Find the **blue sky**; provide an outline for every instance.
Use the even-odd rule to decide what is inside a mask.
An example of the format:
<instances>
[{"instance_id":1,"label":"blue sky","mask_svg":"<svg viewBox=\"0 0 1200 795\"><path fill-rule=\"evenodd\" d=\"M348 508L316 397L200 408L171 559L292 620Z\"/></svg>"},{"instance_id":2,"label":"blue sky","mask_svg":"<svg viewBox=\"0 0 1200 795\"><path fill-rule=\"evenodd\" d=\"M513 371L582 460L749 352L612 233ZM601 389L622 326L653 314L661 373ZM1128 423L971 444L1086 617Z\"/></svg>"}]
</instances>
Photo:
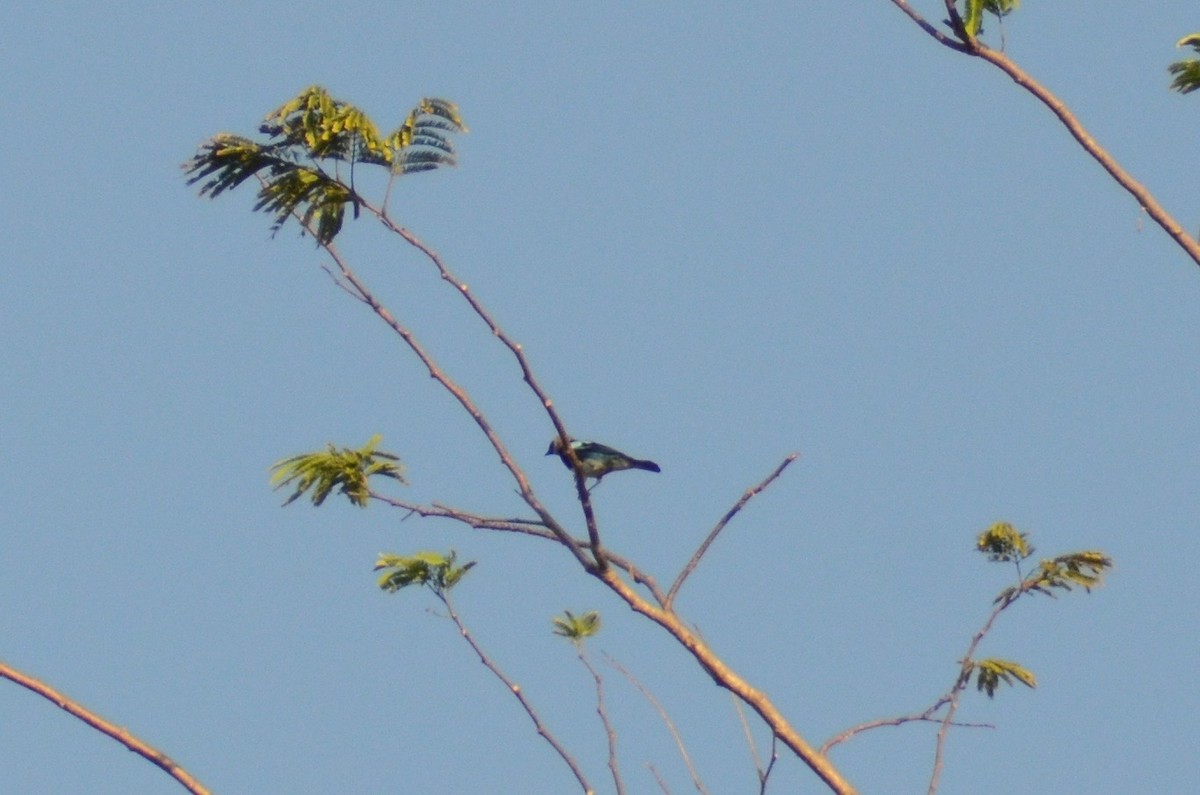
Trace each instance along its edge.
<instances>
[{"instance_id":1,"label":"blue sky","mask_svg":"<svg viewBox=\"0 0 1200 795\"><path fill-rule=\"evenodd\" d=\"M457 170L406 178L393 194L393 214L439 251L523 345L573 431L660 462L663 472L613 475L595 495L607 543L668 582L724 510L793 450L802 458L727 529L680 597L679 610L814 743L861 720L922 709L952 682L957 660L1011 574L971 551L976 532L1001 519L1029 532L1043 555L1096 547L1114 556L1118 569L1101 591L1017 604L980 651L1033 668L1040 688L965 698L961 718L998 726L951 734L942 792L1187 792L1197 779L1197 613L1200 273L1027 94L991 68L939 47L885 1L672 5L265 3L8 4L2 12L7 233L0 304L1 656L166 750L216 792L570 792L571 777L423 594L382 595L369 570L377 552L451 548L480 563L456 593L461 615L603 788L608 784L590 680L549 622L561 610L600 609L607 625L592 647L621 659L671 711L711 792L754 792L754 773L731 702L681 651L578 571L560 548L372 509L281 507L266 481L270 462L330 442L356 446L378 432L410 469L403 497L505 515L523 510L484 439L378 321L330 284L315 248L289 228L272 240L248 193L202 202L183 183L178 165L214 132L251 132L263 115L315 82L392 128L422 95L456 100L470 126ZM1006 26L1008 52L1077 110L1085 125L1191 229L1199 225L1190 168L1200 100L1166 91L1174 40L1197 29L1194 4L1171 0L1149 14L1081 2L1029 3ZM552 432L508 357L414 252L361 222L346 228L343 246L372 286L478 397L552 509L576 522L569 477L544 451ZM180 792L160 771L18 687L0 687L0 792ZM923 792L932 763L933 727L883 729L835 750L834 761L863 792ZM630 791L655 791L650 763L681 793L691 784L655 711L615 671L605 671ZM808 770L785 757L771 791L817 791Z\"/></svg>"}]
</instances>

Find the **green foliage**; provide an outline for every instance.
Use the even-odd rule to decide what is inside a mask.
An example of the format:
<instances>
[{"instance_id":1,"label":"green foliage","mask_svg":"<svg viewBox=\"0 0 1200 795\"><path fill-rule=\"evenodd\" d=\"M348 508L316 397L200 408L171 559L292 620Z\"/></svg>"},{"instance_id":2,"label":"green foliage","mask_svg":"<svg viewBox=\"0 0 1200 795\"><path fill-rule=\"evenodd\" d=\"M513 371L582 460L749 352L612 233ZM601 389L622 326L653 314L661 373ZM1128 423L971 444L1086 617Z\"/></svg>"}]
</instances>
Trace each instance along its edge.
<instances>
[{"instance_id":1,"label":"green foliage","mask_svg":"<svg viewBox=\"0 0 1200 795\"><path fill-rule=\"evenodd\" d=\"M412 109L402 125L386 136L381 135L372 120L356 107L336 99L320 86L312 86L267 116L259 129L269 139L262 143L232 134L218 134L202 144L194 157L183 165L189 184L201 183L200 194L214 198L254 176L261 184L254 210L273 214L272 232L277 232L290 217L297 217L305 229L312 230L319 243L329 244L342 228L346 203L354 203L356 214L361 200L353 191L353 168L356 163L385 167L395 176L457 164L451 133L467 132L455 104L444 99L424 98ZM338 163L350 163L349 184L339 176Z\"/></svg>"},{"instance_id":2,"label":"green foliage","mask_svg":"<svg viewBox=\"0 0 1200 795\"><path fill-rule=\"evenodd\" d=\"M579 616L575 616L571 611L566 610L563 617L557 616L553 618L554 634L567 638L577 645L581 644L583 640L596 634L600 628L600 614L596 611L589 611Z\"/></svg>"},{"instance_id":3,"label":"green foliage","mask_svg":"<svg viewBox=\"0 0 1200 795\"><path fill-rule=\"evenodd\" d=\"M982 32L982 20L984 11L1000 19L1018 9L1021 0L965 0L964 8L961 14L966 32L970 38L974 38Z\"/></svg>"},{"instance_id":4,"label":"green foliage","mask_svg":"<svg viewBox=\"0 0 1200 795\"><path fill-rule=\"evenodd\" d=\"M310 490L312 503L319 507L336 487L355 505L366 507L369 496L369 478L378 475L406 483L398 456L376 449L382 438L377 433L360 449L336 448L330 443L325 451L303 454L284 459L272 465L271 484L276 489L295 483L295 491L283 504L288 505Z\"/></svg>"},{"instance_id":5,"label":"green foliage","mask_svg":"<svg viewBox=\"0 0 1200 795\"><path fill-rule=\"evenodd\" d=\"M440 596L455 586L475 564L474 560L455 567L456 554L452 549L446 556L436 552L419 552L411 556L401 556L385 553L380 555L374 567L376 571L383 571L377 582L380 588L390 593L394 593L408 586L427 586Z\"/></svg>"},{"instance_id":6,"label":"green foliage","mask_svg":"<svg viewBox=\"0 0 1200 795\"><path fill-rule=\"evenodd\" d=\"M1173 63L1168 66L1169 73L1176 76L1169 87L1184 94L1189 93L1200 88L1200 59L1190 58ZM1200 53L1200 33L1187 35L1177 42L1176 46L1180 48L1190 46L1195 51Z\"/></svg>"},{"instance_id":7,"label":"green foliage","mask_svg":"<svg viewBox=\"0 0 1200 795\"><path fill-rule=\"evenodd\" d=\"M1031 688L1036 688L1037 684L1035 675L1030 671L1017 663L995 658L978 660L974 665L977 689L986 692L989 698L994 697L995 692L1001 682L1012 686L1015 680Z\"/></svg>"},{"instance_id":8,"label":"green foliage","mask_svg":"<svg viewBox=\"0 0 1200 795\"><path fill-rule=\"evenodd\" d=\"M996 562L1017 562L1027 559L1035 549L1028 543L1027 534L1018 532L1010 523L996 523L978 536L977 541L977 549L981 552L988 555L989 560Z\"/></svg>"},{"instance_id":9,"label":"green foliage","mask_svg":"<svg viewBox=\"0 0 1200 795\"><path fill-rule=\"evenodd\" d=\"M1062 555L1052 559L1042 560L1037 569L1017 585L1002 591L994 602L1011 601L1026 592L1038 592L1053 597L1053 589L1068 591L1080 586L1088 592L1102 584L1103 576L1113 565L1113 560L1099 551L1089 550Z\"/></svg>"}]
</instances>

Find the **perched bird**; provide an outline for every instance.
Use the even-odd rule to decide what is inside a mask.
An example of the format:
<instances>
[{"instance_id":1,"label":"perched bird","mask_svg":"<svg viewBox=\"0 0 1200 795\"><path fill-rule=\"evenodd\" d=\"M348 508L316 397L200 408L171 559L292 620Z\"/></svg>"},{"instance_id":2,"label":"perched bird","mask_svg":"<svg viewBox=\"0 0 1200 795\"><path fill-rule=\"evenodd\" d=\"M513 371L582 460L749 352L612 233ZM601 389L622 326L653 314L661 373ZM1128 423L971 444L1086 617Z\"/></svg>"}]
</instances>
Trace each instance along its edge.
<instances>
[{"instance_id":1,"label":"perched bird","mask_svg":"<svg viewBox=\"0 0 1200 795\"><path fill-rule=\"evenodd\" d=\"M634 468L654 472L661 472L660 466L652 461L636 459L605 445L589 441L570 440L570 445L579 461L581 474L586 478L596 478L596 486L604 476L610 472ZM572 468L571 461L563 447L561 439L556 437L551 443L545 455L557 455L568 469Z\"/></svg>"}]
</instances>

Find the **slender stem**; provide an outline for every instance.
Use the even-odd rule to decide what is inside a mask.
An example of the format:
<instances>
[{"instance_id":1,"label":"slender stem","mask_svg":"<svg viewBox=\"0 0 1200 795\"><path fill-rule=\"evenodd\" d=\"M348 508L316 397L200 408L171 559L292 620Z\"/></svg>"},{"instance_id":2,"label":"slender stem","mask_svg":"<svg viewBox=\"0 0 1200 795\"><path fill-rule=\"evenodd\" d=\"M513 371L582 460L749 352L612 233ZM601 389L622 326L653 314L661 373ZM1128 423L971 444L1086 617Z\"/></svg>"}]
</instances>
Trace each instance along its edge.
<instances>
[{"instance_id":1,"label":"slender stem","mask_svg":"<svg viewBox=\"0 0 1200 795\"><path fill-rule=\"evenodd\" d=\"M708 791L699 775L677 728L662 704L647 687L626 668L614 658L605 654L606 661L628 679L641 693L657 712L668 729L687 768L697 791L704 795L708 795Z\"/></svg>"},{"instance_id":2,"label":"slender stem","mask_svg":"<svg viewBox=\"0 0 1200 795\"><path fill-rule=\"evenodd\" d=\"M778 735L772 735L771 752L770 761L760 777L760 786L759 795L765 795L769 781L769 777L773 769L779 758L777 747L778 739Z\"/></svg>"},{"instance_id":3,"label":"slender stem","mask_svg":"<svg viewBox=\"0 0 1200 795\"><path fill-rule=\"evenodd\" d=\"M423 254L437 269L441 278L456 289L491 332L514 356L521 370L523 378L546 412L560 438L567 441L570 437L565 425L548 394L536 378L522 345L514 340L503 330L490 313L470 290L468 285L452 273L439 254L408 229L396 224L384 210L364 201L363 205L390 231L396 234ZM605 564L598 531L589 493L585 487L578 460L568 445L567 453L574 465L577 492L582 509L596 566L602 569ZM526 493L524 486L521 495Z\"/></svg>"},{"instance_id":4,"label":"slender stem","mask_svg":"<svg viewBox=\"0 0 1200 795\"><path fill-rule=\"evenodd\" d=\"M503 518L487 517L437 503L424 505L383 495L372 490L369 494L370 498L386 504L424 517L441 518L459 522L475 529L517 533L562 543L560 537L549 529L539 520L515 518ZM606 548L604 557L613 565L627 572L634 581L645 587L660 605L665 601L665 596L654 577L642 571L630 560ZM574 543L579 546L586 546L589 541L575 538Z\"/></svg>"},{"instance_id":5,"label":"slender stem","mask_svg":"<svg viewBox=\"0 0 1200 795\"><path fill-rule=\"evenodd\" d=\"M751 685L731 668L689 627L672 611L656 607L644 599L610 569L594 575L603 582L635 611L645 616L665 630L690 653L704 671L709 674L717 685L730 691L757 713L780 739L790 749L832 790L840 795L851 795L857 791L834 765L823 755L817 752L789 722L767 695Z\"/></svg>"},{"instance_id":6,"label":"slender stem","mask_svg":"<svg viewBox=\"0 0 1200 795\"><path fill-rule=\"evenodd\" d=\"M447 593L443 590L434 590L435 594L445 607L449 617L485 667L504 684L517 700L534 725L538 735L542 736L566 764L579 783L585 795L594 795L595 791L588 782L577 762L555 736L547 729L534 708L525 696L522 688L505 674L476 641L455 610Z\"/></svg>"},{"instance_id":7,"label":"slender stem","mask_svg":"<svg viewBox=\"0 0 1200 795\"><path fill-rule=\"evenodd\" d=\"M7 679L43 697L91 727L115 740L160 768L180 783L186 790L194 795L210 795L210 791L194 777L164 753L138 738L125 729L110 722L36 678L27 675L0 661L0 678Z\"/></svg>"},{"instance_id":8,"label":"slender stem","mask_svg":"<svg viewBox=\"0 0 1200 795\"><path fill-rule=\"evenodd\" d=\"M798 458L798 453L792 453L786 457L780 465L760 483L748 489L735 504L717 523L697 549L690 560L680 573L668 591L664 605L667 610L671 609L676 595L684 582L697 567L708 549L725 527L744 507L751 499L766 488L793 462Z\"/></svg>"},{"instance_id":9,"label":"slender stem","mask_svg":"<svg viewBox=\"0 0 1200 795\"><path fill-rule=\"evenodd\" d=\"M624 784L619 769L616 744L616 732L609 718L606 707L603 680L588 658L581 642L578 646L578 657L593 678L595 684L597 704L596 711L603 725L607 739L608 751L608 764L614 783L617 795L625 795Z\"/></svg>"}]
</instances>

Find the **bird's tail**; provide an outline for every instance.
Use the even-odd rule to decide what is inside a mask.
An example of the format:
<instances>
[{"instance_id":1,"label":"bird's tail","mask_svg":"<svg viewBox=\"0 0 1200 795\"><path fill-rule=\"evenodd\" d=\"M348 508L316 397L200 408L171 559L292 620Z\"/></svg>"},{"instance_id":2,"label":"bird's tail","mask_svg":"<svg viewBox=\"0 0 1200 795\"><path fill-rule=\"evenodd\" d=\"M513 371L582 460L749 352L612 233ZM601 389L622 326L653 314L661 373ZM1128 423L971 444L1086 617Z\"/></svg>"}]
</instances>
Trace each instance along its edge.
<instances>
[{"instance_id":1,"label":"bird's tail","mask_svg":"<svg viewBox=\"0 0 1200 795\"><path fill-rule=\"evenodd\" d=\"M648 460L631 459L631 467L653 472L661 472L661 468L655 462Z\"/></svg>"}]
</instances>

